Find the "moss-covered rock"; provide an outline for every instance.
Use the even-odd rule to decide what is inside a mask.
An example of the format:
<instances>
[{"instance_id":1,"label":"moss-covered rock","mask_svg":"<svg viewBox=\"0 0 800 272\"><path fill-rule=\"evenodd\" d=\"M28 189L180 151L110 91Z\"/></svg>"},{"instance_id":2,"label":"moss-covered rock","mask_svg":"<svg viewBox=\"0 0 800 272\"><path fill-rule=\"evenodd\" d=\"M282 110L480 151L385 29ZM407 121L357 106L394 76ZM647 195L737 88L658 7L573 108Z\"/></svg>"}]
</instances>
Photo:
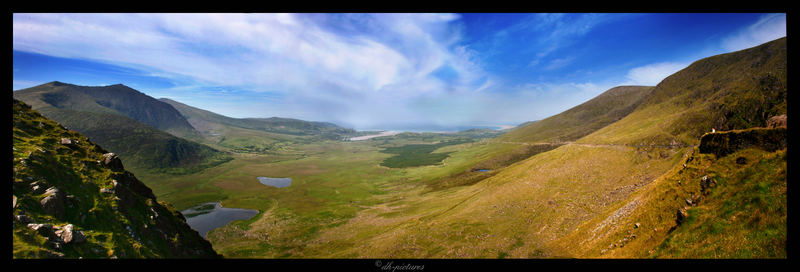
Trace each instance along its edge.
<instances>
[{"instance_id":1,"label":"moss-covered rock","mask_svg":"<svg viewBox=\"0 0 800 272\"><path fill-rule=\"evenodd\" d=\"M150 189L124 168L119 158L91 142L81 134L68 130L59 124L41 115L22 102L13 100L13 174L12 189L15 199L13 207L13 258L219 258L210 243L189 227L182 215L165 203L159 203Z\"/></svg>"}]
</instances>

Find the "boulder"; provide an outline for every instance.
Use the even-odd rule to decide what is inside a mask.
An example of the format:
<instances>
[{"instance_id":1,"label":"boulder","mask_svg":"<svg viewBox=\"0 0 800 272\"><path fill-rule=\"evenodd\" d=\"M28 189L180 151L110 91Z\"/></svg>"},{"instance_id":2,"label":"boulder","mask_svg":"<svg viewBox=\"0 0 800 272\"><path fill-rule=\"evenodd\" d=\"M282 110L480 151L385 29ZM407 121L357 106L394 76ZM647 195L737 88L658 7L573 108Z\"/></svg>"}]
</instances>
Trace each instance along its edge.
<instances>
[{"instance_id":1,"label":"boulder","mask_svg":"<svg viewBox=\"0 0 800 272\"><path fill-rule=\"evenodd\" d=\"M74 230L74 226L72 224L68 224L58 230L54 233L59 237L66 243L71 243L69 242L77 243L81 243L86 241L85 235L80 231Z\"/></svg>"},{"instance_id":2,"label":"boulder","mask_svg":"<svg viewBox=\"0 0 800 272\"><path fill-rule=\"evenodd\" d=\"M768 119L767 122L767 127L769 128L786 127L787 125L787 116L785 113L784 115L774 116Z\"/></svg>"},{"instance_id":3,"label":"boulder","mask_svg":"<svg viewBox=\"0 0 800 272\"><path fill-rule=\"evenodd\" d=\"M53 226L50 224L40 224L28 223L27 227L35 231L40 235L49 238L55 236L54 229L53 231Z\"/></svg>"},{"instance_id":4,"label":"boulder","mask_svg":"<svg viewBox=\"0 0 800 272\"><path fill-rule=\"evenodd\" d=\"M124 169L123 165L121 161L117 155L113 153L106 153L102 156L104 157L103 165L104 165L109 168L113 171L124 171Z\"/></svg>"},{"instance_id":5,"label":"boulder","mask_svg":"<svg viewBox=\"0 0 800 272\"><path fill-rule=\"evenodd\" d=\"M61 139L60 143L64 145L72 145L74 144L72 140L68 138L61 138Z\"/></svg>"},{"instance_id":6,"label":"boulder","mask_svg":"<svg viewBox=\"0 0 800 272\"><path fill-rule=\"evenodd\" d=\"M686 209L684 208L680 208L677 210L677 214L676 223L679 225L683 223L689 215Z\"/></svg>"},{"instance_id":7,"label":"boulder","mask_svg":"<svg viewBox=\"0 0 800 272\"><path fill-rule=\"evenodd\" d=\"M33 220L29 217L27 215L21 214L23 215L16 215L14 219L22 224L28 224L33 222Z\"/></svg>"},{"instance_id":8,"label":"boulder","mask_svg":"<svg viewBox=\"0 0 800 272\"><path fill-rule=\"evenodd\" d=\"M41 205L44 211L49 214L54 216L60 220L63 220L65 216L65 209L64 205L65 199L65 195L60 189L53 187L49 187L45 192L45 196L40 202Z\"/></svg>"}]
</instances>

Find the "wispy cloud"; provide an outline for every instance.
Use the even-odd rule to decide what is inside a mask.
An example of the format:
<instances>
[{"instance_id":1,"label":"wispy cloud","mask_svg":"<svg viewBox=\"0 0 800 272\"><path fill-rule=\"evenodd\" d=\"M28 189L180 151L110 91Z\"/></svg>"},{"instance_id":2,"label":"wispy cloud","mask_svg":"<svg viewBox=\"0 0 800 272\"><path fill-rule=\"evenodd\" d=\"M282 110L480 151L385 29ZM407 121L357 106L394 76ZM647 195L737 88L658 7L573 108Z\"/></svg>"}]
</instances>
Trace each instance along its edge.
<instances>
[{"instance_id":1,"label":"wispy cloud","mask_svg":"<svg viewBox=\"0 0 800 272\"><path fill-rule=\"evenodd\" d=\"M762 16L758 21L751 25L746 27L734 34L726 38L722 42L722 46L725 50L732 51L736 51L752 47L786 36L786 14L768 14Z\"/></svg>"},{"instance_id":2,"label":"wispy cloud","mask_svg":"<svg viewBox=\"0 0 800 272\"><path fill-rule=\"evenodd\" d=\"M650 64L630 69L626 77L628 81L621 85L637 85L654 86L661 82L663 79L688 66L688 63L666 62Z\"/></svg>"},{"instance_id":3,"label":"wispy cloud","mask_svg":"<svg viewBox=\"0 0 800 272\"><path fill-rule=\"evenodd\" d=\"M170 97L186 103L235 117L261 117L278 116L335 122L359 128L391 128L391 123L448 125L454 126L478 123L521 122L544 118L587 100L616 85L655 85L667 76L686 66L683 59L672 61L636 47L652 47L653 40L664 40L661 31L672 31L686 24L683 20L648 25L650 19L673 19L669 16L612 14L203 14L13 14L13 50L105 64L92 67L125 67L119 73L136 71L138 79L158 78L161 82L141 91L160 97ZM711 33L728 37L724 43L727 48L740 49L785 35L785 14L772 14L736 33ZM625 37L627 22L607 26L626 18L637 18L636 37ZM49 77L43 74L35 78L15 78L14 88ZM108 81L125 77L109 73L92 82ZM627 63L650 63L632 69ZM63 73L67 75L84 75L88 73Z\"/></svg>"},{"instance_id":4,"label":"wispy cloud","mask_svg":"<svg viewBox=\"0 0 800 272\"><path fill-rule=\"evenodd\" d=\"M253 91L279 92L285 95L284 107L295 105L295 113L310 106L321 110L308 113L304 118L350 118L354 116L373 116L375 120L406 112L405 107L414 99L439 95L454 91L479 89L485 82L485 74L473 58L474 51L452 45L459 39L457 32L449 31L449 24L459 16L450 14L396 14L343 16L337 30L315 23L315 15L281 14L14 14L14 49L61 57L87 59L142 68L161 76L194 78L200 85L237 87ZM445 65L454 71L453 80L444 81L431 74ZM382 105L385 116L376 116L363 109L365 105ZM369 20L371 29L363 29L365 20Z\"/></svg>"}]
</instances>

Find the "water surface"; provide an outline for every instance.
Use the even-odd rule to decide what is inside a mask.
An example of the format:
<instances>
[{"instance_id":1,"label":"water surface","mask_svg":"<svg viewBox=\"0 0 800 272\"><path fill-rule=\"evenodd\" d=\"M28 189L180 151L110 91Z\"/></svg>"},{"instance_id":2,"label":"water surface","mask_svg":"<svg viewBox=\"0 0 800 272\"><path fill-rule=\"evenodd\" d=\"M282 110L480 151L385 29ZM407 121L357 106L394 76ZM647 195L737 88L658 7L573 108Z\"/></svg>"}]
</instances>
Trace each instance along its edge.
<instances>
[{"instance_id":1,"label":"water surface","mask_svg":"<svg viewBox=\"0 0 800 272\"><path fill-rule=\"evenodd\" d=\"M234 208L223 208L219 202L209 202L185 210L181 212L187 220L186 221L189 226L200 233L205 238L208 232L212 230L226 225L232 221L237 220L247 220L258 214L258 210Z\"/></svg>"},{"instance_id":2,"label":"water surface","mask_svg":"<svg viewBox=\"0 0 800 272\"><path fill-rule=\"evenodd\" d=\"M291 178L279 178L261 177L257 177L260 183L270 186L280 188L286 187L290 185L291 183Z\"/></svg>"}]
</instances>

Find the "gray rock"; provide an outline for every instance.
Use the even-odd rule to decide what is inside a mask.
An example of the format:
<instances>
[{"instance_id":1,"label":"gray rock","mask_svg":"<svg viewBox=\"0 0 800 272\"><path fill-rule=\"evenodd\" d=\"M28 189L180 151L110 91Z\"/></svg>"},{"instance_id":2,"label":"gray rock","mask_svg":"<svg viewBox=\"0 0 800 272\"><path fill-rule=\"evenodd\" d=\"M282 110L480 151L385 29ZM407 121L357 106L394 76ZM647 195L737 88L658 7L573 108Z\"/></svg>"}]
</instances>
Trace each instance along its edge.
<instances>
[{"instance_id":1,"label":"gray rock","mask_svg":"<svg viewBox=\"0 0 800 272\"><path fill-rule=\"evenodd\" d=\"M65 216L65 209L64 205L65 199L65 194L60 190L54 187L50 187L45 192L45 196L40 202L41 205L45 212L49 214L54 216L60 220L63 220Z\"/></svg>"},{"instance_id":2,"label":"gray rock","mask_svg":"<svg viewBox=\"0 0 800 272\"><path fill-rule=\"evenodd\" d=\"M53 228L51 224L39 224L31 223L27 225L27 227L35 231L40 235L46 237L50 237L55 236Z\"/></svg>"},{"instance_id":3,"label":"gray rock","mask_svg":"<svg viewBox=\"0 0 800 272\"><path fill-rule=\"evenodd\" d=\"M60 143L64 145L72 145L74 144L72 140L68 138L61 138L61 139Z\"/></svg>"},{"instance_id":4,"label":"gray rock","mask_svg":"<svg viewBox=\"0 0 800 272\"><path fill-rule=\"evenodd\" d=\"M679 225L683 223L689 215L685 208L678 208L676 215L677 213L676 223Z\"/></svg>"},{"instance_id":5,"label":"gray rock","mask_svg":"<svg viewBox=\"0 0 800 272\"><path fill-rule=\"evenodd\" d=\"M117 155L113 153L107 153L103 155L104 159L103 164L104 165L109 168L113 171L124 171L124 169L123 165L121 161Z\"/></svg>"},{"instance_id":6,"label":"gray rock","mask_svg":"<svg viewBox=\"0 0 800 272\"><path fill-rule=\"evenodd\" d=\"M12 195L12 209L16 208L17 204L17 197L14 195Z\"/></svg>"},{"instance_id":7,"label":"gray rock","mask_svg":"<svg viewBox=\"0 0 800 272\"><path fill-rule=\"evenodd\" d=\"M685 202L689 205L693 205L693 201L691 199L687 198L686 200L685 198Z\"/></svg>"},{"instance_id":8,"label":"gray rock","mask_svg":"<svg viewBox=\"0 0 800 272\"><path fill-rule=\"evenodd\" d=\"M45 188L45 186L42 181L37 181L30 184L31 190L33 194L41 194Z\"/></svg>"},{"instance_id":9,"label":"gray rock","mask_svg":"<svg viewBox=\"0 0 800 272\"><path fill-rule=\"evenodd\" d=\"M116 191L112 190L114 189L102 188L100 190L101 193L112 194Z\"/></svg>"},{"instance_id":10,"label":"gray rock","mask_svg":"<svg viewBox=\"0 0 800 272\"><path fill-rule=\"evenodd\" d=\"M638 228L642 225L641 224L637 222L637 223L634 224L635 229L636 228Z\"/></svg>"},{"instance_id":11,"label":"gray rock","mask_svg":"<svg viewBox=\"0 0 800 272\"><path fill-rule=\"evenodd\" d=\"M80 231L74 230L74 226L72 224L68 224L63 227L54 233L61 238L66 244L71 242L76 243L81 243L86 241L85 235Z\"/></svg>"},{"instance_id":12,"label":"gray rock","mask_svg":"<svg viewBox=\"0 0 800 272\"><path fill-rule=\"evenodd\" d=\"M26 215L22 214L20 215L16 215L14 219L22 224L28 224L33 222L33 220L29 217Z\"/></svg>"}]
</instances>

